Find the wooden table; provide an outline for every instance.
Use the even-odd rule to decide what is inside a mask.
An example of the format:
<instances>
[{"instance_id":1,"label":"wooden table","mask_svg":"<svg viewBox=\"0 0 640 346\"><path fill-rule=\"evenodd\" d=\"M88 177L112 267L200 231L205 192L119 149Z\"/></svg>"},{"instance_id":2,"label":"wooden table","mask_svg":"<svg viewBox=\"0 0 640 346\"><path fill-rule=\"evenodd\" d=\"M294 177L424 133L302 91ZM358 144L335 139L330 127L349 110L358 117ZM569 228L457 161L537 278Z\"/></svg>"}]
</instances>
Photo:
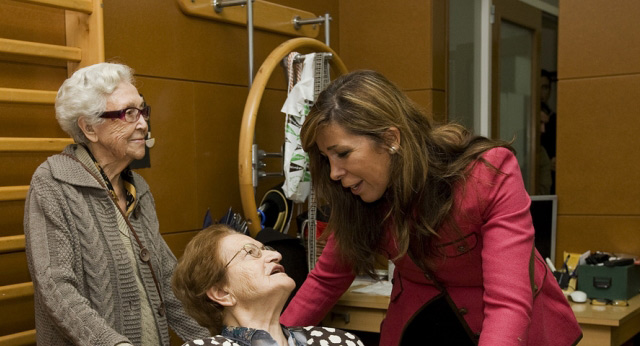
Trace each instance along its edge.
<instances>
[{"instance_id":1,"label":"wooden table","mask_svg":"<svg viewBox=\"0 0 640 346\"><path fill-rule=\"evenodd\" d=\"M355 293L352 291L368 284L363 284L353 285L339 300L323 321L322 325L336 328L380 333L380 325L386 314L387 308L389 304L389 297L385 296L359 293Z\"/></svg>"},{"instance_id":2,"label":"wooden table","mask_svg":"<svg viewBox=\"0 0 640 346\"><path fill-rule=\"evenodd\" d=\"M640 294L629 300L629 306L625 307L621 307L608 305L604 306L597 306L586 303L570 303L579 323L583 330L583 340L577 345L582 346L619 346L640 332Z\"/></svg>"},{"instance_id":3,"label":"wooden table","mask_svg":"<svg viewBox=\"0 0 640 346\"><path fill-rule=\"evenodd\" d=\"M604 306L597 306L586 303L570 303L572 308L583 331L583 338L577 346L619 346L640 332L640 294L629 300L629 306L621 307L608 305ZM390 297L352 292L353 290L367 285L366 283L352 286L339 300L322 322L324 326L360 331L379 332L381 323L385 316Z\"/></svg>"}]
</instances>

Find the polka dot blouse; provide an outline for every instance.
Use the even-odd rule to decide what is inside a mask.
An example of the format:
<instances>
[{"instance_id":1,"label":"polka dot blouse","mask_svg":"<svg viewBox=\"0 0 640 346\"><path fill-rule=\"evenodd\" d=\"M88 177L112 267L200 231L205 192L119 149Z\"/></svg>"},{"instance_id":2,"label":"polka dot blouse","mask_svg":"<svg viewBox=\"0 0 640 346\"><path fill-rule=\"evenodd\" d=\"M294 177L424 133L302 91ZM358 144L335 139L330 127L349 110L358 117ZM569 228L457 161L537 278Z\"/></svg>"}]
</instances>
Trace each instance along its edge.
<instances>
[{"instance_id":1,"label":"polka dot blouse","mask_svg":"<svg viewBox=\"0 0 640 346\"><path fill-rule=\"evenodd\" d=\"M339 329L322 327L296 327L290 328L282 327L289 341L289 346L315 345L326 346L364 346L360 339L353 334ZM266 331L247 328L224 328L221 335L200 339L193 340L184 344L183 346L217 345L228 346L275 346L277 344Z\"/></svg>"}]
</instances>

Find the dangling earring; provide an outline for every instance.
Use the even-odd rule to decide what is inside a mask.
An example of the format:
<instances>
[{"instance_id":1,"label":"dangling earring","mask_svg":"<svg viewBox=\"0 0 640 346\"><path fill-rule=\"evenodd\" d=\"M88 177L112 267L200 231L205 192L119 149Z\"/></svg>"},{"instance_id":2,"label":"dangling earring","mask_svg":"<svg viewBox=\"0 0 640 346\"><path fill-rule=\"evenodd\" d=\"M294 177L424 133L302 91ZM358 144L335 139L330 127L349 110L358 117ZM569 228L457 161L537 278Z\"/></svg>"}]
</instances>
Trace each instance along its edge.
<instances>
[{"instance_id":1,"label":"dangling earring","mask_svg":"<svg viewBox=\"0 0 640 346\"><path fill-rule=\"evenodd\" d=\"M390 154L392 155L396 153L397 152L397 148L394 146L390 146L389 151Z\"/></svg>"}]
</instances>

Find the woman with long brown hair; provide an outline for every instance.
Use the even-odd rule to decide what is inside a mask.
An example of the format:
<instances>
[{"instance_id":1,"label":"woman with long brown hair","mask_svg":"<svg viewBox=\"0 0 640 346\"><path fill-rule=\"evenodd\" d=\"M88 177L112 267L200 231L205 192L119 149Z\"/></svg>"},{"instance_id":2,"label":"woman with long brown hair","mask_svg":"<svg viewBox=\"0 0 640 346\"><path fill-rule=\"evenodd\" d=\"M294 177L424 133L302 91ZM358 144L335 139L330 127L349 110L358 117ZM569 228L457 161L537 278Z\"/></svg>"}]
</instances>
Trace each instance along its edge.
<instances>
[{"instance_id":1,"label":"woman with long brown hair","mask_svg":"<svg viewBox=\"0 0 640 346\"><path fill-rule=\"evenodd\" d=\"M395 85L375 71L355 71L337 79L321 94L309 113L301 133L304 149L309 153L314 189L320 201L326 202L330 208L328 241L317 264L282 316L281 321L286 325L309 325L318 323L347 289L357 274L374 274L375 258L381 254L395 263L391 300L385 320L381 327L381 345L397 345L406 324L424 304L446 290L480 345L572 345L581 338L580 329L564 296L534 246L534 232L529 211L530 199L525 189L517 161L508 143L477 136L456 124L436 125Z\"/></svg>"}]
</instances>

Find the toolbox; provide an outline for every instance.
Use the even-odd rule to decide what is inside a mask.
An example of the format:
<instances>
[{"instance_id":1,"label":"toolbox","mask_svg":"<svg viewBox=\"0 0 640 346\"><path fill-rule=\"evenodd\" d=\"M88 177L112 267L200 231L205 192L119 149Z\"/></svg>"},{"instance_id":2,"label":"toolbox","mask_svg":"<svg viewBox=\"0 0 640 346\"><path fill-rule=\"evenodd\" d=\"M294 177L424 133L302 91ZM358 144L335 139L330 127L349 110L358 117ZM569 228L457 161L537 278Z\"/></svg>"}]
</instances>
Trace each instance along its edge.
<instances>
[{"instance_id":1,"label":"toolbox","mask_svg":"<svg viewBox=\"0 0 640 346\"><path fill-rule=\"evenodd\" d=\"M594 299L627 300L639 293L640 293L640 266L631 264L632 265L610 267L599 265L579 265L577 269L577 289L586 293L588 298Z\"/></svg>"}]
</instances>

